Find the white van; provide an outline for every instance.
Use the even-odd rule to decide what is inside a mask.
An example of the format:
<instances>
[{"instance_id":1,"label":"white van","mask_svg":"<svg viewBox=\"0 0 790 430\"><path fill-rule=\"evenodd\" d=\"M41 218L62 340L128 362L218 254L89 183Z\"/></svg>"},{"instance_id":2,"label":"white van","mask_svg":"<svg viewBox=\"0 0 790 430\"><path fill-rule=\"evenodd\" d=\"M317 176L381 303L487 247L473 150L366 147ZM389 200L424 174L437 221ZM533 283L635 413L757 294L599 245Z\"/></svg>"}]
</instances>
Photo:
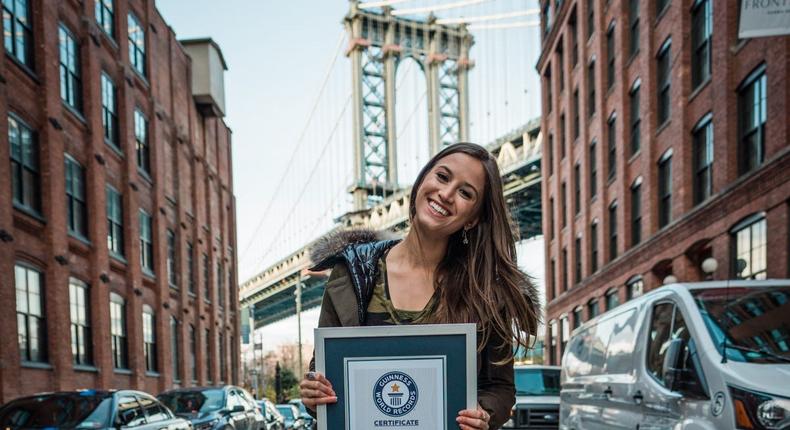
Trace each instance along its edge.
<instances>
[{"instance_id":1,"label":"white van","mask_svg":"<svg viewBox=\"0 0 790 430\"><path fill-rule=\"evenodd\" d=\"M511 418L503 425L502 429L531 430L557 430L559 421L560 366L534 365L515 365L514 370L514 380L516 392L516 402L511 412Z\"/></svg>"},{"instance_id":2,"label":"white van","mask_svg":"<svg viewBox=\"0 0 790 430\"><path fill-rule=\"evenodd\" d=\"M693 283L668 285L647 293L585 323L572 333L562 360L560 429L790 429L790 280L767 280Z\"/></svg>"}]
</instances>

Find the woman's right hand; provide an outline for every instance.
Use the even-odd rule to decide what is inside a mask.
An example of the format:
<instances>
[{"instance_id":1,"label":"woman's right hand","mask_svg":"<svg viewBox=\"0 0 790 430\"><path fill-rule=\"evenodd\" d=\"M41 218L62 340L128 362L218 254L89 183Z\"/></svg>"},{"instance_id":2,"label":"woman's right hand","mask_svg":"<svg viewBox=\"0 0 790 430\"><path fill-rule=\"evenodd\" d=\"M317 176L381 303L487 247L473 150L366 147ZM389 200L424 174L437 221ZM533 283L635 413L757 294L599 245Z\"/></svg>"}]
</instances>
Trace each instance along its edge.
<instances>
[{"instance_id":1,"label":"woman's right hand","mask_svg":"<svg viewBox=\"0 0 790 430\"><path fill-rule=\"evenodd\" d=\"M301 399L304 405L314 411L317 405L322 404L337 403L337 397L330 382L320 372L308 372L300 383L300 391Z\"/></svg>"}]
</instances>

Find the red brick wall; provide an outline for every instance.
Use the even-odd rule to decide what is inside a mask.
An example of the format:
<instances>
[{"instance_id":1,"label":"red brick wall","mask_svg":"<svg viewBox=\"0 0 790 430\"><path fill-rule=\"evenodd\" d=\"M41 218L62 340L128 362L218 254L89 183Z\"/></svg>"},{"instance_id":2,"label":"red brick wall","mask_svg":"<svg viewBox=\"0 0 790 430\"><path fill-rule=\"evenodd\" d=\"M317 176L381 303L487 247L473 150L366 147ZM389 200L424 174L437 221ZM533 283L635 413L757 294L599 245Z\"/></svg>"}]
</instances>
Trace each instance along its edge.
<instances>
[{"instance_id":1,"label":"red brick wall","mask_svg":"<svg viewBox=\"0 0 790 430\"><path fill-rule=\"evenodd\" d=\"M169 320L172 315L178 319L180 332L181 386L193 385L188 359L188 325L192 323L197 333L197 384L220 381L217 335L221 329L229 341L226 348L228 384L238 382L238 338L238 321L235 291L236 242L230 159L230 132L222 119L201 117L190 94L190 60L150 0L115 1L115 41L108 38L94 22L94 2L31 0L34 54L33 71L26 71L7 54L0 62L0 135L8 136L8 113L14 113L36 131L39 148L42 208L40 219L12 207L9 144L0 145L0 229L14 238L0 244L0 301L12 310L15 302L14 263L20 261L33 265L44 273L49 356L48 368L32 368L20 362L16 319L10 314L0 326L0 404L18 396L41 391L83 388L137 388L156 394L173 386ZM94 370L75 370L71 354L68 277L75 277L89 285ZM61 102L58 65L58 22L65 23L74 34L80 47L83 112L77 116ZM66 232L64 153L68 153L85 168L89 243L78 240ZM110 340L108 303L111 291L125 298L130 372L113 372ZM116 84L122 155L104 143L101 119L100 72L105 71ZM123 194L125 261L110 257L105 243L107 232L105 187L108 183ZM128 61L127 14L132 9L146 30L147 78L135 74ZM152 167L150 180L137 171L132 114L137 107L148 117ZM142 308L145 303L155 309L158 375L146 375L143 355ZM153 216L154 277L142 273L140 265L138 211L141 207ZM177 232L179 289L168 287L166 260L166 229ZM187 293L186 242L193 243L196 296ZM222 310L216 302L216 263L221 260L225 270L226 305ZM211 256L211 303L203 301L202 252ZM205 367L203 328L211 328L212 370ZM223 190L209 201L203 198L209 186ZM67 264L56 263L55 256L64 256ZM208 217L211 206L218 216Z\"/></svg>"},{"instance_id":2,"label":"red brick wall","mask_svg":"<svg viewBox=\"0 0 790 430\"><path fill-rule=\"evenodd\" d=\"M643 276L646 291L660 286L665 275L662 264L671 265L671 273L683 282L701 280L703 276L693 251L702 243L720 264L714 279L729 278L732 258L729 231L742 218L765 211L769 233L768 278L788 278L788 210L790 174L790 125L788 121L790 37L774 37L737 41L738 2L713 2L712 79L695 90L691 83L691 0L673 0L659 17L653 2L640 2L640 50L630 58L628 0L565 1L554 19L554 28L546 35L537 68L543 77L544 95L550 71L554 106L549 109L547 96L543 97L543 136L554 135L554 175L549 175L548 156L543 157L543 205L554 213L554 240L550 240L548 217L544 217L547 273L552 258L556 260L556 288L547 274L547 323L594 298L601 298L600 307L604 311L604 292L618 287L621 301L625 300L625 282L633 276ZM760 169L738 178L737 159L738 120L737 87L757 66L766 64L768 98L765 161ZM693 204L692 171L692 129L709 111L713 116L714 144L713 197L695 208ZM671 37L671 112L669 121L659 127L657 116L657 83L656 56L664 41ZM672 149L672 223L658 230L658 159ZM635 80L640 78L641 150L630 156L630 113L629 92ZM642 176L642 242L632 248L630 186ZM616 113L616 177L607 181L607 119ZM615 31L615 84L607 91L606 66L606 32L613 21ZM610 262L608 249L609 225L608 206L617 201L618 258ZM597 140L598 192L594 199L589 195L589 144ZM596 113L590 117L587 111L587 65L595 58ZM575 8L579 27L579 63L573 68L568 19ZM579 139L573 140L571 99L574 89L579 88L582 127ZM573 168L577 162L581 164L582 202L579 215L573 216ZM591 274L590 224L598 219L599 271ZM574 284L574 239L582 237L582 281ZM562 158L558 139L559 116L563 111L568 122L566 138L567 157ZM568 226L562 229L560 183L568 183ZM560 92L557 49L563 37L565 89ZM563 292L561 254L563 247L568 248L568 290ZM586 6L593 2L595 10L595 31L588 40ZM549 198L554 198L555 208L549 208Z\"/></svg>"}]
</instances>

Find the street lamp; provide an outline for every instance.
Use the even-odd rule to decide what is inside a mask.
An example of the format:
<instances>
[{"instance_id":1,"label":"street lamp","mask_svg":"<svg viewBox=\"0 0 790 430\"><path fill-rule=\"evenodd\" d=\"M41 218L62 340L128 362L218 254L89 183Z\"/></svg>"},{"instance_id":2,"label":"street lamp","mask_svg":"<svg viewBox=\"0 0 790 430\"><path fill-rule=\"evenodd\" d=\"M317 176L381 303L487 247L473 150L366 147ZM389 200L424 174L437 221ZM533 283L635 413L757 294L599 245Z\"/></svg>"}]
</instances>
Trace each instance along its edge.
<instances>
[{"instance_id":1,"label":"street lamp","mask_svg":"<svg viewBox=\"0 0 790 430\"><path fill-rule=\"evenodd\" d=\"M701 267L702 271L706 274L706 280L713 280L713 275L715 271L716 271L718 267L718 263L716 259L712 257L708 257L701 263Z\"/></svg>"}]
</instances>

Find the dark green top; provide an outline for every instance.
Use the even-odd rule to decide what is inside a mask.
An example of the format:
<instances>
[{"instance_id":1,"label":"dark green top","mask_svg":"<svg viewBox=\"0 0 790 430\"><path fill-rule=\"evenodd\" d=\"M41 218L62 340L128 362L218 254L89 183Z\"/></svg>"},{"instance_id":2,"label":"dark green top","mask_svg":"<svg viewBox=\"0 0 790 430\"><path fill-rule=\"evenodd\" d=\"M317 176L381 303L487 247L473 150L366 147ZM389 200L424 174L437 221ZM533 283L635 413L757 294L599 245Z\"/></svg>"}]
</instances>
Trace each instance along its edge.
<instances>
[{"instance_id":1,"label":"dark green top","mask_svg":"<svg viewBox=\"0 0 790 430\"><path fill-rule=\"evenodd\" d=\"M387 278L386 257L386 252L379 260L378 264L379 268L379 275L372 293L371 299L367 309L368 311L366 325L373 326L429 323L430 316L434 310L437 299L435 294L431 297L429 301L423 309L418 311L405 310L397 309L393 304L389 292L389 287Z\"/></svg>"}]
</instances>

